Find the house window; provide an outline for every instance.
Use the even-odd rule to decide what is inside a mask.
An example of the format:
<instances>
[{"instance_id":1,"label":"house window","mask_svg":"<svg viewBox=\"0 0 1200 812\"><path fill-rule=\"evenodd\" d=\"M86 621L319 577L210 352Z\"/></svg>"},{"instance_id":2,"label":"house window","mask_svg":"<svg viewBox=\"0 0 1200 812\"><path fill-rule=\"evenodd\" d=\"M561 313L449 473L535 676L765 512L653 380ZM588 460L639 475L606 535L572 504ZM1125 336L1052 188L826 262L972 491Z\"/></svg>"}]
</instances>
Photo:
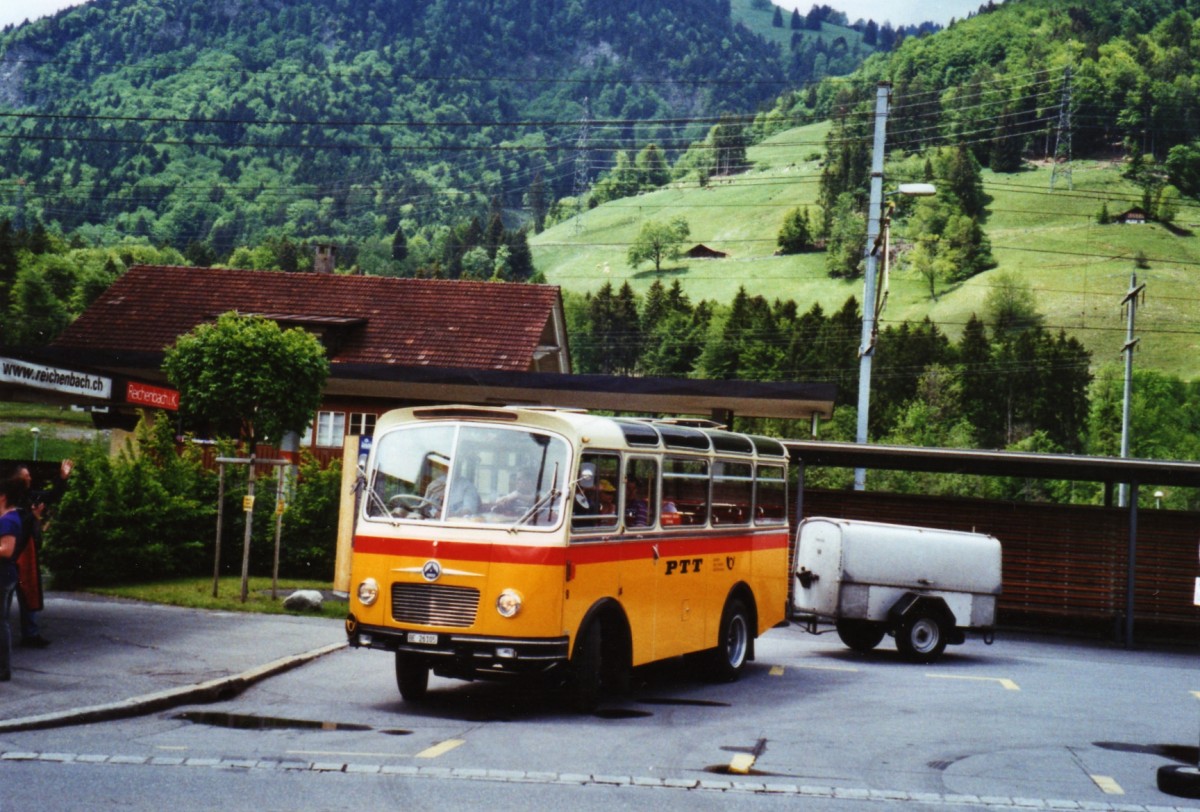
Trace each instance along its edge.
<instances>
[{"instance_id":1,"label":"house window","mask_svg":"<svg viewBox=\"0 0 1200 812\"><path fill-rule=\"evenodd\" d=\"M316 446L341 447L346 431L345 421L347 415L343 412L336 412L322 411L317 413L316 432Z\"/></svg>"},{"instance_id":2,"label":"house window","mask_svg":"<svg viewBox=\"0 0 1200 812\"><path fill-rule=\"evenodd\" d=\"M373 435L374 429L376 423L377 415L370 413L351 413L348 433L352 435L368 436Z\"/></svg>"}]
</instances>

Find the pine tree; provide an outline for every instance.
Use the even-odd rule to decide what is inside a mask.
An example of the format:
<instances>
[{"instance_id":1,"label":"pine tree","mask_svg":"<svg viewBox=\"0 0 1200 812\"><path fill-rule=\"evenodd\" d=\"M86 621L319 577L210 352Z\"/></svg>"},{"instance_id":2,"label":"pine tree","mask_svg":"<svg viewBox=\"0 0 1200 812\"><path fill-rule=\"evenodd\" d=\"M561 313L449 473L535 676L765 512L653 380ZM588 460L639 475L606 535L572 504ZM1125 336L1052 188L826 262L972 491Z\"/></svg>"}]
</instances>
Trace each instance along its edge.
<instances>
[{"instance_id":1,"label":"pine tree","mask_svg":"<svg viewBox=\"0 0 1200 812\"><path fill-rule=\"evenodd\" d=\"M408 252L407 239L402 227L397 226L393 237L391 247L391 257L393 261L402 262L407 258Z\"/></svg>"},{"instance_id":2,"label":"pine tree","mask_svg":"<svg viewBox=\"0 0 1200 812\"><path fill-rule=\"evenodd\" d=\"M483 237L484 243L483 245L490 259L495 259L497 250L504 242L505 232L502 215L499 211L494 211L490 216L487 229Z\"/></svg>"},{"instance_id":3,"label":"pine tree","mask_svg":"<svg viewBox=\"0 0 1200 812\"><path fill-rule=\"evenodd\" d=\"M784 27L781 8L776 5L774 12L772 23L772 27L780 28Z\"/></svg>"},{"instance_id":4,"label":"pine tree","mask_svg":"<svg viewBox=\"0 0 1200 812\"><path fill-rule=\"evenodd\" d=\"M7 219L0 221L0 293L6 293L15 278L18 268L17 249L15 237L10 221Z\"/></svg>"},{"instance_id":5,"label":"pine tree","mask_svg":"<svg viewBox=\"0 0 1200 812\"><path fill-rule=\"evenodd\" d=\"M782 254L796 254L811 250L815 247L809 215L807 207L801 208L797 207L787 214L777 238L777 244Z\"/></svg>"},{"instance_id":6,"label":"pine tree","mask_svg":"<svg viewBox=\"0 0 1200 812\"><path fill-rule=\"evenodd\" d=\"M533 220L534 233L539 234L544 230L547 211L545 188L542 172L539 170L533 178L528 195L528 204Z\"/></svg>"},{"instance_id":7,"label":"pine tree","mask_svg":"<svg viewBox=\"0 0 1200 812\"><path fill-rule=\"evenodd\" d=\"M526 230L521 229L507 234L506 245L508 249L508 279L519 282L528 281L534 276L535 268Z\"/></svg>"},{"instance_id":8,"label":"pine tree","mask_svg":"<svg viewBox=\"0 0 1200 812\"><path fill-rule=\"evenodd\" d=\"M277 262L280 269L286 272L296 272L298 269L298 255L296 245L285 237L279 244L277 251Z\"/></svg>"}]
</instances>

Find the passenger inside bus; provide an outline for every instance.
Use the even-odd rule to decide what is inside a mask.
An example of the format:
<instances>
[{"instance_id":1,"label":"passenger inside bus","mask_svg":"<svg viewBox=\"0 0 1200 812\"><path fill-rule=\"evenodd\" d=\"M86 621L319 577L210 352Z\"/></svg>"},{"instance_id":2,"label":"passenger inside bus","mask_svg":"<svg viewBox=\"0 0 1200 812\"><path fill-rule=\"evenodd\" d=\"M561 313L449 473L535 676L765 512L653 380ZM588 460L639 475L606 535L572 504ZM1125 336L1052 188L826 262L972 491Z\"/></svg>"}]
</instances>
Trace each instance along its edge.
<instances>
[{"instance_id":1,"label":"passenger inside bus","mask_svg":"<svg viewBox=\"0 0 1200 812\"><path fill-rule=\"evenodd\" d=\"M645 527L650 525L649 506L648 500L642 494L642 487L637 479L631 476L626 481L626 497L625 514L627 527Z\"/></svg>"},{"instance_id":2,"label":"passenger inside bus","mask_svg":"<svg viewBox=\"0 0 1200 812\"><path fill-rule=\"evenodd\" d=\"M604 515L615 515L617 511L615 500L616 489L607 479L601 480L598 488L599 514Z\"/></svg>"},{"instance_id":3,"label":"passenger inside bus","mask_svg":"<svg viewBox=\"0 0 1200 812\"><path fill-rule=\"evenodd\" d=\"M479 513L481 500L477 489L464 472L455 478L447 506L447 517L459 517ZM431 513L435 516L439 516L446 489L446 476L443 471L427 486L424 497L432 506Z\"/></svg>"}]
</instances>

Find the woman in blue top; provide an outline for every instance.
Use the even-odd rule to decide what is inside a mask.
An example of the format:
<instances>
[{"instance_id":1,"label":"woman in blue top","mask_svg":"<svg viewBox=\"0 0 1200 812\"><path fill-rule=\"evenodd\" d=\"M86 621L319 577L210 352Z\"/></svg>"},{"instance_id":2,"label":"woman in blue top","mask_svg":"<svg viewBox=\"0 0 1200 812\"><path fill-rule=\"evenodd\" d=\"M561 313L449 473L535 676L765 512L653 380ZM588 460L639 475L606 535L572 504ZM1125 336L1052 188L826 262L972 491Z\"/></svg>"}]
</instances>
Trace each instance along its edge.
<instances>
[{"instance_id":1,"label":"woman in blue top","mask_svg":"<svg viewBox=\"0 0 1200 812\"><path fill-rule=\"evenodd\" d=\"M26 537L18 510L28 488L20 477L13 477L0 484L0 682L10 681L11 677L11 639L10 618L12 599L18 582L18 571L15 561L20 552Z\"/></svg>"}]
</instances>

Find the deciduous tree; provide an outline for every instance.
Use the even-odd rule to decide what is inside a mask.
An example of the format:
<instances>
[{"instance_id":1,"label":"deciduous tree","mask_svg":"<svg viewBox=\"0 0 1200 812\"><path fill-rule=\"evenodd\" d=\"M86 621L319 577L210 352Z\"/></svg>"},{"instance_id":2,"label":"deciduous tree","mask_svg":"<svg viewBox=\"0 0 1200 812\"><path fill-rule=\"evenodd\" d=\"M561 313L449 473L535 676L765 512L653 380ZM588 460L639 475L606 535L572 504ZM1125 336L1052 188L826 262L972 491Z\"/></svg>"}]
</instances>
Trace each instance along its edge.
<instances>
[{"instance_id":1,"label":"deciduous tree","mask_svg":"<svg viewBox=\"0 0 1200 812\"><path fill-rule=\"evenodd\" d=\"M251 507L246 523L246 537L242 576L242 601L247 597L249 539L251 535L256 444L261 440L279 440L288 432L301 432L313 420L330 367L323 346L315 336L299 328L281 329L275 321L229 312L182 335L165 353L163 369L172 385L180 391L180 410L184 417L210 426L221 436L242 439L249 457L248 494Z\"/></svg>"},{"instance_id":2,"label":"deciduous tree","mask_svg":"<svg viewBox=\"0 0 1200 812\"><path fill-rule=\"evenodd\" d=\"M690 227L684 218L677 218L667 223L656 221L648 221L644 223L638 235L628 250L627 259L630 266L635 268L644 261L652 261L656 272L660 272L663 260L676 260L681 256L684 242L690 235Z\"/></svg>"}]
</instances>

